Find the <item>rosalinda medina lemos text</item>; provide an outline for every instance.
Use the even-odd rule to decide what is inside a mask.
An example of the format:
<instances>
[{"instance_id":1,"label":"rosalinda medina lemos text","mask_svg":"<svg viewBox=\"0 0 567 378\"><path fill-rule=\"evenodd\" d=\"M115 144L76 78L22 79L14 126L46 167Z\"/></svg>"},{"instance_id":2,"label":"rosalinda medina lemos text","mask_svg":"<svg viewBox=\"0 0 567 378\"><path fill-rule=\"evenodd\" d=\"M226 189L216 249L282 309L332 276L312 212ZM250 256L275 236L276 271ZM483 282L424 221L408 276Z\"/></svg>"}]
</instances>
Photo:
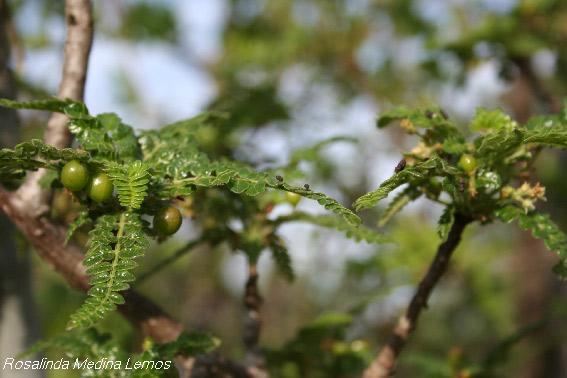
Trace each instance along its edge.
<instances>
[{"instance_id":1,"label":"rosalinda medina lemos text","mask_svg":"<svg viewBox=\"0 0 567 378\"><path fill-rule=\"evenodd\" d=\"M86 370L142 370L165 370L170 369L173 365L172 361L151 360L143 361L133 361L129 358L127 361L114 360L106 358L95 360L87 359L89 358L81 359L77 358L73 360L62 359L56 360L50 360L46 358L39 360L19 360L9 357L4 360L2 366L2 370L67 370L71 369Z\"/></svg>"}]
</instances>

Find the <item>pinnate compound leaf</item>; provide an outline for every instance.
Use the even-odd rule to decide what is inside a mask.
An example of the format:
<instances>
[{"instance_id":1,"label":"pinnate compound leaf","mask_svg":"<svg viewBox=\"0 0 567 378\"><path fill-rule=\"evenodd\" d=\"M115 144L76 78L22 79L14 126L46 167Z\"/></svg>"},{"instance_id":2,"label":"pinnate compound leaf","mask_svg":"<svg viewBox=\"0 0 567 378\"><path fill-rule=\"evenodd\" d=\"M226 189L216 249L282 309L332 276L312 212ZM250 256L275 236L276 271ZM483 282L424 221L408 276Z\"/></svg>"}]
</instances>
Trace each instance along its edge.
<instances>
[{"instance_id":1,"label":"pinnate compound leaf","mask_svg":"<svg viewBox=\"0 0 567 378\"><path fill-rule=\"evenodd\" d=\"M427 160L405 168L405 169L395 174L390 178L382 183L379 188L362 196L355 201L354 206L356 211L358 211L373 207L381 200L387 197L390 192L404 184L414 180L420 180L432 177L437 173L441 174L445 169L445 165L439 157L435 156ZM442 172L435 172L440 170Z\"/></svg>"},{"instance_id":2,"label":"pinnate compound leaf","mask_svg":"<svg viewBox=\"0 0 567 378\"><path fill-rule=\"evenodd\" d=\"M98 218L94 228L89 234L88 250L83 262L90 279L91 288L88 293L88 297L81 307L71 316L68 329L90 327L102 319L118 305L124 303L124 299L120 292L129 288L129 285L135 278L132 272L136 266L135 259L142 255L148 244L139 215L131 212L125 212L118 215L103 215Z\"/></svg>"}]
</instances>

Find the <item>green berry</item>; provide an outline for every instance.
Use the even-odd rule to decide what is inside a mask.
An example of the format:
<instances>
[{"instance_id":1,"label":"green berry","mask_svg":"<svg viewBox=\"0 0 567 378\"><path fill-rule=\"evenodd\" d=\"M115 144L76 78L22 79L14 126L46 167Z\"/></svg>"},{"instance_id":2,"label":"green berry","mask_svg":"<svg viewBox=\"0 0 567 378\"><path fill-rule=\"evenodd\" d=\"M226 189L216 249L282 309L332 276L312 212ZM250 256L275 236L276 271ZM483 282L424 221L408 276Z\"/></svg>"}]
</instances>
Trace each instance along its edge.
<instances>
[{"instance_id":1,"label":"green berry","mask_svg":"<svg viewBox=\"0 0 567 378\"><path fill-rule=\"evenodd\" d=\"M302 197L298 194L291 192L286 192L286 201L295 207L298 204Z\"/></svg>"},{"instance_id":2,"label":"green berry","mask_svg":"<svg viewBox=\"0 0 567 378\"><path fill-rule=\"evenodd\" d=\"M79 191L83 189L88 184L89 180L89 175L87 167L76 160L72 160L65 164L61 172L61 181L64 187L72 191Z\"/></svg>"},{"instance_id":3,"label":"green berry","mask_svg":"<svg viewBox=\"0 0 567 378\"><path fill-rule=\"evenodd\" d=\"M173 234L180 228L182 221L181 213L178 209L172 206L171 206L160 209L155 215L153 221L153 225L156 232L160 235L164 236L168 236Z\"/></svg>"},{"instance_id":4,"label":"green berry","mask_svg":"<svg viewBox=\"0 0 567 378\"><path fill-rule=\"evenodd\" d=\"M463 154L460 158L458 164L459 167L466 172L469 173L473 172L477 167L477 162L473 155L467 154Z\"/></svg>"},{"instance_id":5,"label":"green berry","mask_svg":"<svg viewBox=\"0 0 567 378\"><path fill-rule=\"evenodd\" d=\"M92 178L90 182L87 190L89 198L98 203L102 203L107 201L112 197L113 189L113 184L111 180L107 174L103 173L99 173Z\"/></svg>"}]
</instances>

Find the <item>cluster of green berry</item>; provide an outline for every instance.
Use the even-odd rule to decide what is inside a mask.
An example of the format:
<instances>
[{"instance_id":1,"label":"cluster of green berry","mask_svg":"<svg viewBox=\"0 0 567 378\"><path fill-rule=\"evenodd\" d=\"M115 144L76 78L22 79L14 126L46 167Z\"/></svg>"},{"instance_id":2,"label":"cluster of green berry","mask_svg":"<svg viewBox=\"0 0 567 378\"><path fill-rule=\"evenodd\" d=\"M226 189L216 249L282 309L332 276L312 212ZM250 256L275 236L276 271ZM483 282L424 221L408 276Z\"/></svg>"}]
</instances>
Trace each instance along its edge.
<instances>
[{"instance_id":1,"label":"cluster of green berry","mask_svg":"<svg viewBox=\"0 0 567 378\"><path fill-rule=\"evenodd\" d=\"M111 179L105 172L97 172L91 177L88 167L76 160L72 160L65 164L60 174L60 180L64 187L75 193L86 189L86 193L91 200L99 204L109 201L112 197L114 191L114 187ZM182 221L182 217L180 212L176 207L170 206L161 208L154 216L153 221L154 230L161 236L168 236L174 234L180 228Z\"/></svg>"}]
</instances>

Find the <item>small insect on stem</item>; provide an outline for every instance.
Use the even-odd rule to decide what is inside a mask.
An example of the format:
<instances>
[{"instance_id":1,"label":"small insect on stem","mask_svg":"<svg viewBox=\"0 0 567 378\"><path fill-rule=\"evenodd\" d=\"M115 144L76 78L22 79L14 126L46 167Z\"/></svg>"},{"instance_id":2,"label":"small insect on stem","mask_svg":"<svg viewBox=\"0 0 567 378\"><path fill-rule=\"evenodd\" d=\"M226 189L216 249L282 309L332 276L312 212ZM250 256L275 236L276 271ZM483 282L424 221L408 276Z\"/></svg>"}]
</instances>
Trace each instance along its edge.
<instances>
[{"instance_id":1,"label":"small insect on stem","mask_svg":"<svg viewBox=\"0 0 567 378\"><path fill-rule=\"evenodd\" d=\"M277 181L282 182L283 182L283 177L279 175L276 175L275 177Z\"/></svg>"},{"instance_id":2,"label":"small insect on stem","mask_svg":"<svg viewBox=\"0 0 567 378\"><path fill-rule=\"evenodd\" d=\"M407 163L405 159L401 159L396 166L394 170L396 174L397 173L398 173L405 169Z\"/></svg>"},{"instance_id":3,"label":"small insect on stem","mask_svg":"<svg viewBox=\"0 0 567 378\"><path fill-rule=\"evenodd\" d=\"M304 184L305 191L306 190L310 190L310 188L309 184Z\"/></svg>"}]
</instances>

